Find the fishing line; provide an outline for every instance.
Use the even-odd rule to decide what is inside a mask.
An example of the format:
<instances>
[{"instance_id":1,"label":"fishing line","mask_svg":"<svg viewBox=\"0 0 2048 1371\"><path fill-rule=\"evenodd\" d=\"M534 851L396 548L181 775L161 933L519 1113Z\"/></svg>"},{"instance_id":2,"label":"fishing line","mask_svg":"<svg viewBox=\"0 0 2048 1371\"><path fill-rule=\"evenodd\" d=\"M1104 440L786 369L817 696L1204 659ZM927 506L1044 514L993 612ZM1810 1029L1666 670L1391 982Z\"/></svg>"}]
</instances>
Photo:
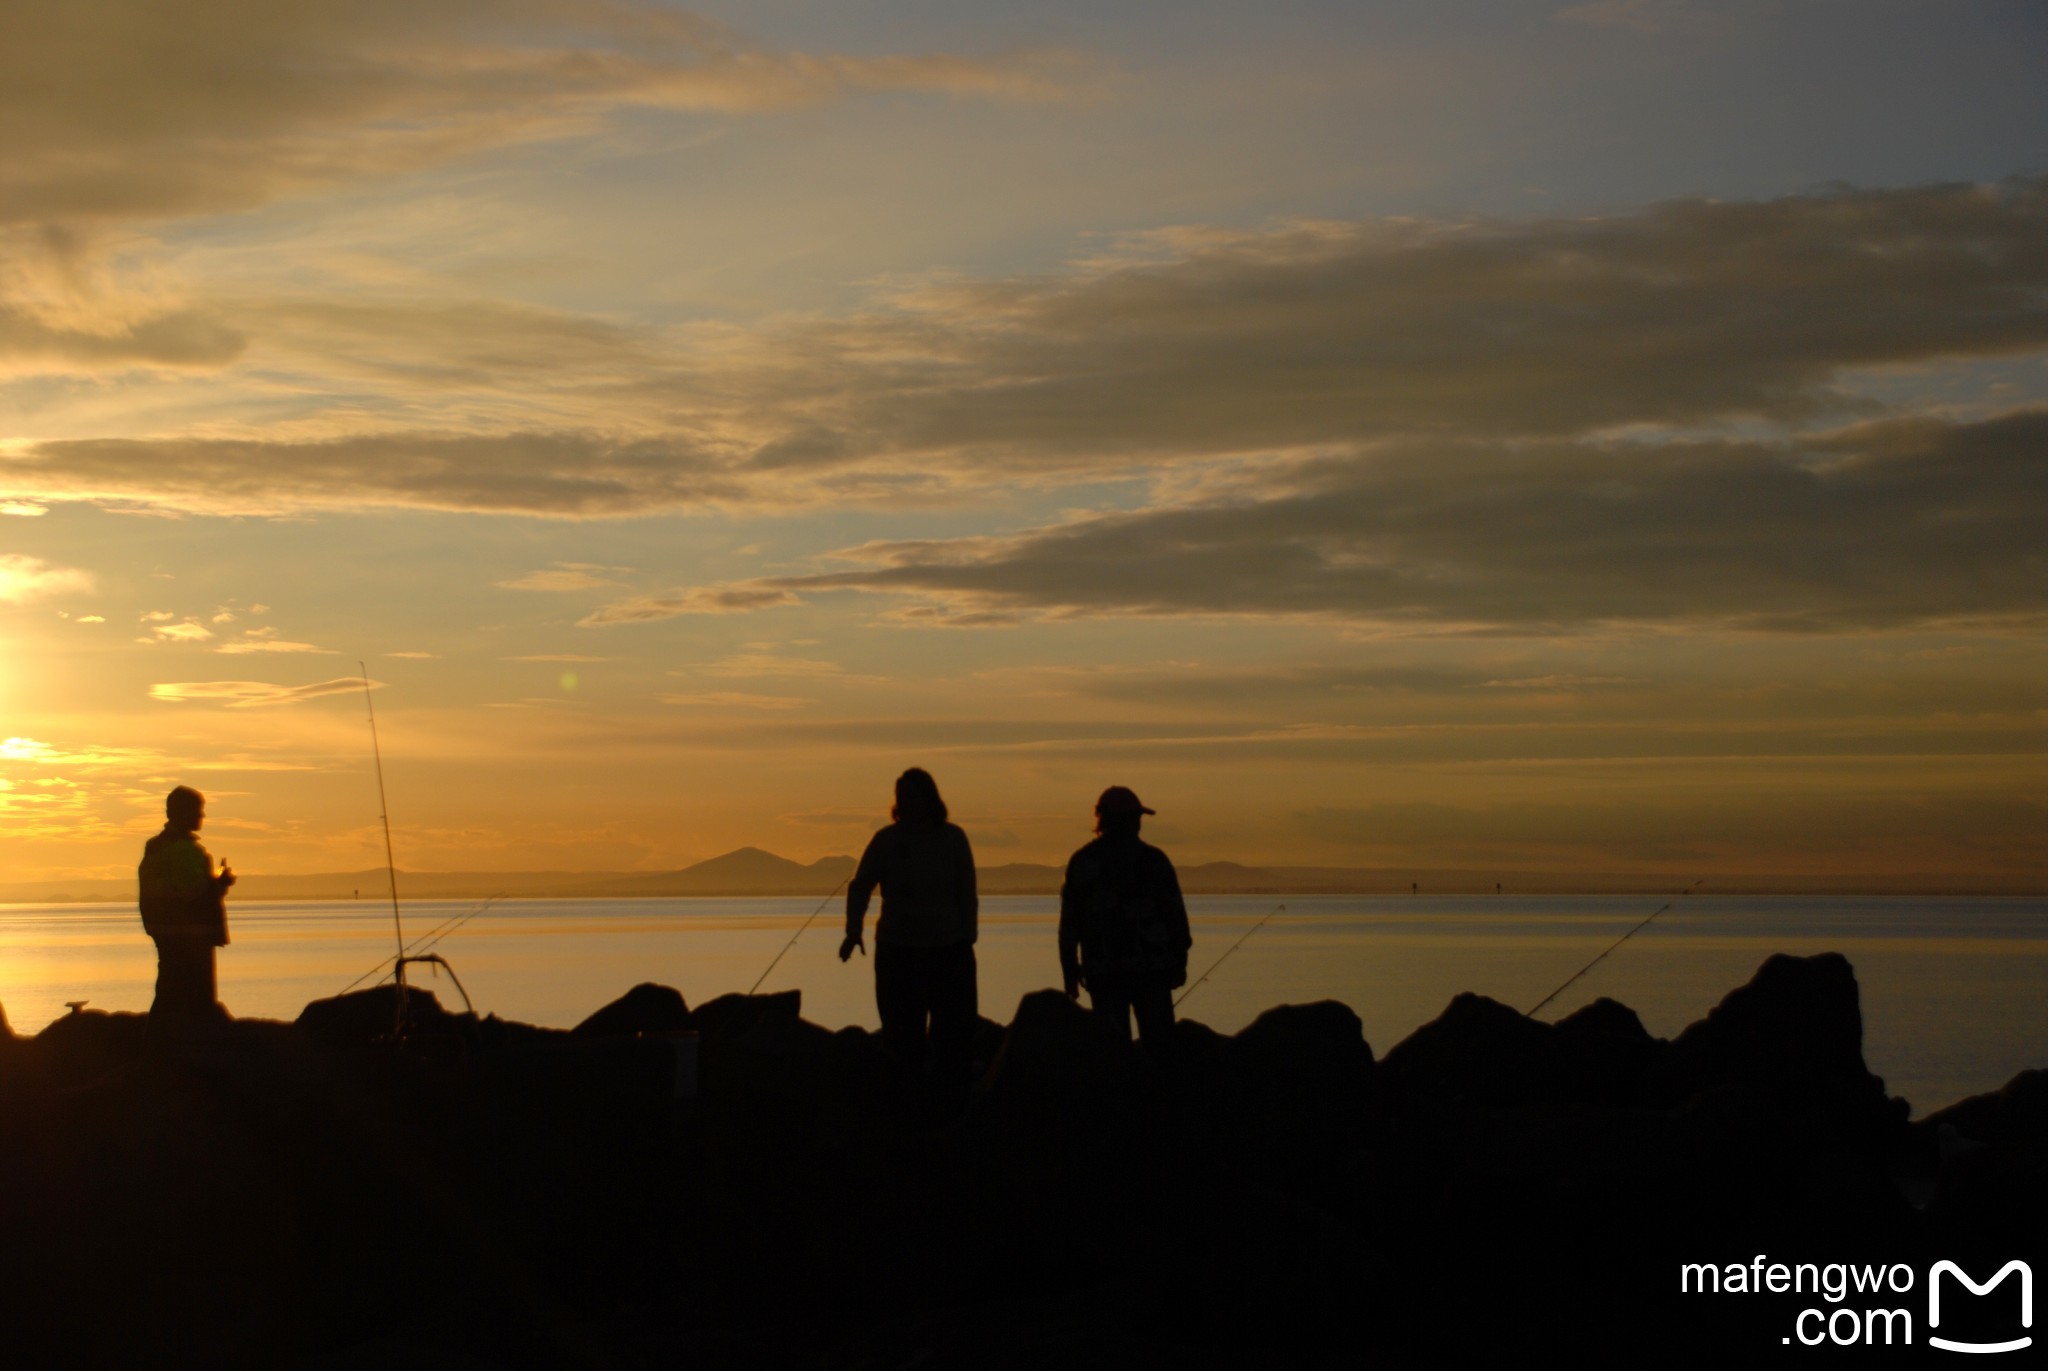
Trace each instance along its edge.
<instances>
[{"instance_id":1,"label":"fishing line","mask_svg":"<svg viewBox=\"0 0 2048 1371\"><path fill-rule=\"evenodd\" d=\"M1525 1016L1533 1018L1535 1014L1554 1000L1561 993L1584 976L1611 953L1703 883L1705 878L1698 878L1693 882L1674 899L1665 903L1604 950L1527 1012Z\"/></svg>"},{"instance_id":2,"label":"fishing line","mask_svg":"<svg viewBox=\"0 0 2048 1371\"><path fill-rule=\"evenodd\" d=\"M1174 1000L1173 1005L1176 1009L1202 985L1215 970L1251 936L1276 914L1285 911L1286 905L1282 903L1277 905L1242 935L1192 984Z\"/></svg>"},{"instance_id":3,"label":"fishing line","mask_svg":"<svg viewBox=\"0 0 2048 1371\"><path fill-rule=\"evenodd\" d=\"M450 916L404 949L403 955L408 957L427 951L441 939L506 896L505 892L498 892L467 912ZM374 976L379 976L395 959L386 958L338 993L346 994Z\"/></svg>"},{"instance_id":4,"label":"fishing line","mask_svg":"<svg viewBox=\"0 0 2048 1371\"><path fill-rule=\"evenodd\" d=\"M747 993L753 995L790 948L794 946L803 933L848 882L854 873L850 872L829 892L778 953Z\"/></svg>"}]
</instances>

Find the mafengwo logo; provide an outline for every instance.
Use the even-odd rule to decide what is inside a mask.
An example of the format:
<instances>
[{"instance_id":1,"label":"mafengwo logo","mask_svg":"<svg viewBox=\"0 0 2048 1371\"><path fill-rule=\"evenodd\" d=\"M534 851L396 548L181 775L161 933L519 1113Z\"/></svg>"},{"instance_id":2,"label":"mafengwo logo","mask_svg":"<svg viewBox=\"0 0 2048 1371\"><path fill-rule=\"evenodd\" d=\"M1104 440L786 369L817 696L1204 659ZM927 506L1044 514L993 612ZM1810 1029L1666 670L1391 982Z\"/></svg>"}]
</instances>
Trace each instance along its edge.
<instances>
[{"instance_id":1,"label":"mafengwo logo","mask_svg":"<svg viewBox=\"0 0 2048 1371\"><path fill-rule=\"evenodd\" d=\"M2014 1272L2019 1276L2022 1327L2032 1328L2033 1286L2031 1268L2024 1262L2016 1259L2008 1263L1986 1282L1980 1284L1955 1263L1947 1260L1939 1261L1930 1271L1928 1285L1930 1345L1948 1350L1971 1353L1996 1353L2024 1349L2032 1344L2030 1335L1995 1343L1978 1343L1948 1340L1934 1334L1932 1330L1940 1326L1941 1278L1945 1273L1950 1274L1973 1294L1981 1296L1988 1294Z\"/></svg>"},{"instance_id":2,"label":"mafengwo logo","mask_svg":"<svg viewBox=\"0 0 2048 1371\"><path fill-rule=\"evenodd\" d=\"M1814 1295L1832 1308L1810 1306L1797 1312L1791 1333L1779 1341L1804 1346L1911 1346L1916 1342L1913 1309L1898 1297L1913 1294L1918 1275L1909 1264L1781 1262L1759 1253L1750 1263L1689 1263L1681 1265L1681 1294ZM1992 1296L2010 1277L2017 1276L2019 1327L2030 1330L2033 1322L2033 1280L2030 1265L2015 1258L1981 1283L1954 1260L1940 1260L1929 1269L1926 1285L1926 1345L1947 1351L1981 1354L2017 1351L2032 1346L2032 1336L1997 1337L2014 1331L2009 1323L2010 1295L1989 1306L1960 1302L1963 1290L1977 1297ZM1973 1338L1941 1336L1946 1276L1951 1333L1961 1323Z\"/></svg>"}]
</instances>

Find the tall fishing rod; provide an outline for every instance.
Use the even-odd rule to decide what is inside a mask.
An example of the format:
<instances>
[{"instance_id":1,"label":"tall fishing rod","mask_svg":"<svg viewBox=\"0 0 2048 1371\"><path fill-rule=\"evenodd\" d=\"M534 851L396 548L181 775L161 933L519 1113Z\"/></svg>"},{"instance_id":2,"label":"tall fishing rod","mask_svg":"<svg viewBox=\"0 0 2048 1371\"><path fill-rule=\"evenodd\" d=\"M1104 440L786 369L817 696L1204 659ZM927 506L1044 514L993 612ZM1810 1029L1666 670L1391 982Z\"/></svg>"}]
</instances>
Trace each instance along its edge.
<instances>
[{"instance_id":1,"label":"tall fishing rod","mask_svg":"<svg viewBox=\"0 0 2048 1371\"><path fill-rule=\"evenodd\" d=\"M1689 895L1705 881L1703 877L1695 880L1676 897L1665 903L1609 946L1527 1012L1525 1016L1532 1018L1565 990L1584 976L1611 953L1682 899Z\"/></svg>"},{"instance_id":2,"label":"tall fishing rod","mask_svg":"<svg viewBox=\"0 0 2048 1371\"><path fill-rule=\"evenodd\" d=\"M747 993L751 996L767 978L788 950L794 946L803 933L848 882L854 872L850 872L824 898L800 926L771 962Z\"/></svg>"},{"instance_id":3,"label":"tall fishing rod","mask_svg":"<svg viewBox=\"0 0 2048 1371\"><path fill-rule=\"evenodd\" d=\"M1285 911L1286 905L1282 903L1277 905L1242 935L1193 983L1174 1000L1173 1005L1176 1009L1206 981L1211 974L1251 936L1276 914Z\"/></svg>"},{"instance_id":4,"label":"tall fishing rod","mask_svg":"<svg viewBox=\"0 0 2048 1371\"><path fill-rule=\"evenodd\" d=\"M408 964L427 963L446 971L462 997L467 1010L474 1016L473 1004L450 964L436 952L410 952L403 937L402 920L396 884L395 860L388 814L388 802L381 762L381 750L376 727L371 687L365 663L359 659L359 675L362 682L373 748L373 758L380 802L380 817L387 857L387 871L394 924L395 955L392 961L394 979L398 992L395 998L393 1037L402 1040L405 1035L408 1005L408 988L405 971Z\"/></svg>"},{"instance_id":5,"label":"tall fishing rod","mask_svg":"<svg viewBox=\"0 0 2048 1371\"><path fill-rule=\"evenodd\" d=\"M381 752L375 720L370 683L365 665L359 658L359 673L364 691L380 805L380 817L387 856L387 870L394 925L398 981L403 988L403 960L406 954L395 874L395 865L384 777L381 765Z\"/></svg>"}]
</instances>

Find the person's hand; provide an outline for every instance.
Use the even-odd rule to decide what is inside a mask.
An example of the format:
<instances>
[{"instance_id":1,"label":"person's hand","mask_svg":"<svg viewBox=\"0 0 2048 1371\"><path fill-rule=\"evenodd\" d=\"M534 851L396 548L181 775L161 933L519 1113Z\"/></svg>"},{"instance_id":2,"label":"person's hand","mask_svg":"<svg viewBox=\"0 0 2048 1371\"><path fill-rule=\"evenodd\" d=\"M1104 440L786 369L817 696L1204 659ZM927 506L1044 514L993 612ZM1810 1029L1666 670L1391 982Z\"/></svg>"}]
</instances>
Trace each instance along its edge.
<instances>
[{"instance_id":1,"label":"person's hand","mask_svg":"<svg viewBox=\"0 0 2048 1371\"><path fill-rule=\"evenodd\" d=\"M233 886L236 882L237 878L227 863L223 861L220 872L216 879L217 883L224 889Z\"/></svg>"},{"instance_id":2,"label":"person's hand","mask_svg":"<svg viewBox=\"0 0 2048 1371\"><path fill-rule=\"evenodd\" d=\"M843 963L849 960L855 949L859 949L864 957L866 954L863 940L860 935L850 934L843 939L839 949L839 958Z\"/></svg>"},{"instance_id":3,"label":"person's hand","mask_svg":"<svg viewBox=\"0 0 2048 1371\"><path fill-rule=\"evenodd\" d=\"M1083 979L1079 973L1068 973L1065 978L1065 995L1071 1000L1078 1000L1083 984Z\"/></svg>"}]
</instances>

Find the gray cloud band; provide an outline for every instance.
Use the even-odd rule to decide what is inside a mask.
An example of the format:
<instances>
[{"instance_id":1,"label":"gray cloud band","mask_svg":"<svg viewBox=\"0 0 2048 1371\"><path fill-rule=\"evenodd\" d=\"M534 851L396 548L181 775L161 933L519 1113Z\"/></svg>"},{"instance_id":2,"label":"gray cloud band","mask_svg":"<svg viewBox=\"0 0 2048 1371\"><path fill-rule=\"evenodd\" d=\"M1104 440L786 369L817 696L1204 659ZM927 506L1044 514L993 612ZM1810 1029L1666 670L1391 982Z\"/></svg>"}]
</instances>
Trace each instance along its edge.
<instances>
[{"instance_id":1,"label":"gray cloud band","mask_svg":"<svg viewBox=\"0 0 2048 1371\"><path fill-rule=\"evenodd\" d=\"M805 590L862 589L924 598L897 611L903 622L1001 625L1021 615L1076 613L1297 613L1430 628L1537 630L1605 621L1714 621L1756 628L1823 630L2041 612L2042 410L1977 420L1892 419L1819 434L1797 430L1878 408L1841 388L1859 369L2040 353L2048 347L2048 178L2000 184L1836 193L1749 204L1685 202L1609 218L1459 225L1347 224L1159 237L1061 275L965 283L900 299L889 309L689 343L532 322L556 348L620 369L606 402L632 397L663 410L668 431L631 436L551 429L492 434L381 432L311 443L169 439L48 442L0 457L0 494L143 500L203 513L384 506L603 518L726 503L761 508L942 498L965 490L1146 473L1208 484L1156 492L1152 507L994 539L873 545L847 570L648 596L593 612L592 625L769 607ZM1758 421L1775 437L1704 442L1700 430Z\"/></svg>"},{"instance_id":2,"label":"gray cloud band","mask_svg":"<svg viewBox=\"0 0 2048 1371\"><path fill-rule=\"evenodd\" d=\"M2037 621L2048 609L2038 531L2048 523L2048 409L1960 425L1913 419L1862 426L1798 443L1463 443L1388 447L1356 460L1314 462L1294 472L1294 492L1275 498L1097 516L1012 537L868 545L850 552L868 567L758 583L790 592L858 589L937 598L964 613L1312 615L1413 627L1554 632L1613 622L1703 621L1736 628L1802 632L1895 627L1963 618Z\"/></svg>"},{"instance_id":3,"label":"gray cloud band","mask_svg":"<svg viewBox=\"0 0 2048 1371\"><path fill-rule=\"evenodd\" d=\"M0 172L0 224L166 217L246 209L283 194L365 177L413 171L506 145L588 132L607 111L622 107L731 111L787 108L869 90L906 90L1009 99L1059 99L1082 65L1062 53L1032 53L985 61L947 53L864 56L775 52L752 46L717 23L647 0L610 0L600 5L500 0L315 0L289 5L219 5L192 10L171 26L151 0L14 0L0 57L0 142L11 150Z\"/></svg>"}]
</instances>

